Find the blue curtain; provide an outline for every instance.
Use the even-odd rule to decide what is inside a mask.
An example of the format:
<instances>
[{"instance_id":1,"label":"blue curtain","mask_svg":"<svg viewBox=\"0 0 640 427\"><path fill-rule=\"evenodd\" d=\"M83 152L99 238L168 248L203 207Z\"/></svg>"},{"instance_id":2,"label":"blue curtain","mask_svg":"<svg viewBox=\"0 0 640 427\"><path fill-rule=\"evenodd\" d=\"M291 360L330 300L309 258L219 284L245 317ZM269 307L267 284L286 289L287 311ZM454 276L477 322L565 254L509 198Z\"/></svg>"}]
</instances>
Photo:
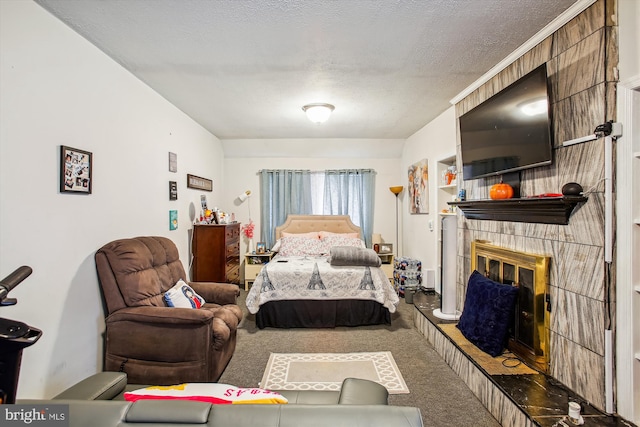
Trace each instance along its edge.
<instances>
[{"instance_id":1,"label":"blue curtain","mask_svg":"<svg viewBox=\"0 0 640 427\"><path fill-rule=\"evenodd\" d=\"M373 220L375 185L375 171L367 169L350 169L346 170L325 170L324 199L324 215L349 215L353 223L361 228L362 237L368 247L372 247Z\"/></svg>"},{"instance_id":2,"label":"blue curtain","mask_svg":"<svg viewBox=\"0 0 640 427\"><path fill-rule=\"evenodd\" d=\"M270 249L275 243L275 227L283 224L289 214L312 214L311 175L310 170L261 170L260 175L261 227L261 239Z\"/></svg>"}]
</instances>

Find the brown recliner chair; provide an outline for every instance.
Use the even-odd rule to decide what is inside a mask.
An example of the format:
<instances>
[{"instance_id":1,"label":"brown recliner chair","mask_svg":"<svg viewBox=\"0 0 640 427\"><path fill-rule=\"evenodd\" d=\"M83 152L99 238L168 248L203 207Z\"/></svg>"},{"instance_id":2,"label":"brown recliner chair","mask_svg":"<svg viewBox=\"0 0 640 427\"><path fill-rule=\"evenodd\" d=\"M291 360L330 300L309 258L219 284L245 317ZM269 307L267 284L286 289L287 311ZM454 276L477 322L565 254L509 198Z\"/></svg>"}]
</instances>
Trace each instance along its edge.
<instances>
[{"instance_id":1,"label":"brown recliner chair","mask_svg":"<svg viewBox=\"0 0 640 427\"><path fill-rule=\"evenodd\" d=\"M242 312L236 301L239 294L239 286L231 284L200 282L188 282L177 248L171 240L163 237L137 237L129 239L120 239L107 244L96 252L95 258L98 275L106 307L106 319L105 370L126 372L131 383L159 385L177 384L187 382L214 382L218 380L235 351L237 326L242 317ZM162 295L177 283L180 278L188 283L206 302L200 309L168 307Z\"/></svg>"}]
</instances>

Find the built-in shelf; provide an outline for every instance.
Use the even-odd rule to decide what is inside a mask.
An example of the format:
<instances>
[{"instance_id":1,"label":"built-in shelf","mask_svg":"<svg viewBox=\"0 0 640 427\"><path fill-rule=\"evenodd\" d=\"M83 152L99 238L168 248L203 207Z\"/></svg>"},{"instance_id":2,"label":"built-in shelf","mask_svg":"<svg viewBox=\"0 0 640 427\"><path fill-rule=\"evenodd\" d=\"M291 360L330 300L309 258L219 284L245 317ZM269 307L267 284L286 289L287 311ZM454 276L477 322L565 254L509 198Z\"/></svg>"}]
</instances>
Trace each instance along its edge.
<instances>
[{"instance_id":1,"label":"built-in shelf","mask_svg":"<svg viewBox=\"0 0 640 427\"><path fill-rule=\"evenodd\" d=\"M472 200L451 202L447 204L460 208L466 218L473 219L538 223L565 225L569 223L569 217L578 204L586 202L589 198L581 196L563 196L565 197L542 198L526 198L491 200Z\"/></svg>"},{"instance_id":2,"label":"built-in shelf","mask_svg":"<svg viewBox=\"0 0 640 427\"><path fill-rule=\"evenodd\" d=\"M447 185L442 185L438 187L441 189L455 189L457 188L457 184L455 183L454 183Z\"/></svg>"},{"instance_id":3,"label":"built-in shelf","mask_svg":"<svg viewBox=\"0 0 640 427\"><path fill-rule=\"evenodd\" d=\"M636 292L640 293L640 285L636 285L634 288Z\"/></svg>"},{"instance_id":4,"label":"built-in shelf","mask_svg":"<svg viewBox=\"0 0 640 427\"><path fill-rule=\"evenodd\" d=\"M635 355L635 359L639 361L640 361L640 353L636 353Z\"/></svg>"},{"instance_id":5,"label":"built-in shelf","mask_svg":"<svg viewBox=\"0 0 640 427\"><path fill-rule=\"evenodd\" d=\"M640 225L640 218L636 218L634 221L634 222L636 225Z\"/></svg>"},{"instance_id":6,"label":"built-in shelf","mask_svg":"<svg viewBox=\"0 0 640 427\"><path fill-rule=\"evenodd\" d=\"M640 159L640 150L639 152L635 152L634 155L634 157Z\"/></svg>"}]
</instances>

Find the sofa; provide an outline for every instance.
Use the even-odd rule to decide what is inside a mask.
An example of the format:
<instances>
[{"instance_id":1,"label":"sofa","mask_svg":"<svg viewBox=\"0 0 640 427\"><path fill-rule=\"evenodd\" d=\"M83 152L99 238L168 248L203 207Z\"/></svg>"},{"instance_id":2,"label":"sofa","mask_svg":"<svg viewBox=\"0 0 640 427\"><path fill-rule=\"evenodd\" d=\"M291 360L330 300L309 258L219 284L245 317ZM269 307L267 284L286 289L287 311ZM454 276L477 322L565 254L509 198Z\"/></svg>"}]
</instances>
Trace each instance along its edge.
<instances>
[{"instance_id":1,"label":"sofa","mask_svg":"<svg viewBox=\"0 0 640 427\"><path fill-rule=\"evenodd\" d=\"M185 426L283 427L313 426L318 427L351 427L355 425L378 427L419 427L423 425L420 410L414 407L397 407L387 405L388 393L384 387L372 381L352 378L345 379L340 391L276 391L289 400L288 404L238 404L216 405L204 402L185 400L139 400L135 402L124 401L123 393L145 386L128 384L126 374L114 372L101 372L82 381L59 394L50 400L18 400L19 405L69 405L69 427L160 426L174 427Z\"/></svg>"},{"instance_id":2,"label":"sofa","mask_svg":"<svg viewBox=\"0 0 640 427\"><path fill-rule=\"evenodd\" d=\"M241 308L235 303L240 292L238 286L233 284L204 282L189 282L176 246L170 239L159 236L143 236L133 238L119 239L106 244L95 253L95 262L105 307L105 370L126 372L131 383L163 385L192 382L216 382L232 357L236 346L237 327L243 316ZM195 309L188 305L180 305L166 295L182 296L186 303L194 302Z\"/></svg>"}]
</instances>

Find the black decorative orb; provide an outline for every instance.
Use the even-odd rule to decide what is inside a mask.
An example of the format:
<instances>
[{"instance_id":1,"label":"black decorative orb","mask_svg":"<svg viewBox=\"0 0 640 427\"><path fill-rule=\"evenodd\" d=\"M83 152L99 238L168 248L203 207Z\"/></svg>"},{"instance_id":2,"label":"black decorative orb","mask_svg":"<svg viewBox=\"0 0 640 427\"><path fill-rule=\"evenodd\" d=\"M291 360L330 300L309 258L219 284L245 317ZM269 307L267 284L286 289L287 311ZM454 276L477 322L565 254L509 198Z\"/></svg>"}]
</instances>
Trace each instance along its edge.
<instances>
[{"instance_id":1,"label":"black decorative orb","mask_svg":"<svg viewBox=\"0 0 640 427\"><path fill-rule=\"evenodd\" d=\"M572 182L565 184L562 188L562 194L568 196L578 196L582 194L583 190L582 186L580 184L573 182Z\"/></svg>"}]
</instances>

